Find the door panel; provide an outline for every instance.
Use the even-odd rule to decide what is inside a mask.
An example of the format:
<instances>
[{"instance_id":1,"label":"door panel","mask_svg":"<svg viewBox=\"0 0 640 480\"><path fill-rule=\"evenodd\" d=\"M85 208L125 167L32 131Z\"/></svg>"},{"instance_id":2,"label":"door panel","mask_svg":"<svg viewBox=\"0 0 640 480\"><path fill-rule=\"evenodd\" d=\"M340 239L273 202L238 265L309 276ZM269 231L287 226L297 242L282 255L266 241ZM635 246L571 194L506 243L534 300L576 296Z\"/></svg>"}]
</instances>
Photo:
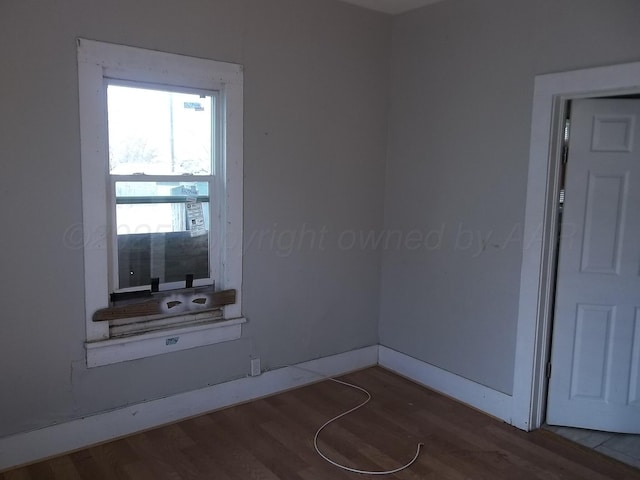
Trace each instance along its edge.
<instances>
[{"instance_id":1,"label":"door panel","mask_svg":"<svg viewBox=\"0 0 640 480\"><path fill-rule=\"evenodd\" d=\"M588 181L582 256L581 267L583 273L600 273L619 274L620 244L622 237L622 225L626 194L626 175L597 175L590 172Z\"/></svg>"},{"instance_id":2,"label":"door panel","mask_svg":"<svg viewBox=\"0 0 640 480\"><path fill-rule=\"evenodd\" d=\"M604 399L605 395L607 372L609 368L609 355L615 311L615 307L610 306L578 305L574 353L571 380L571 389L570 398Z\"/></svg>"},{"instance_id":3,"label":"door panel","mask_svg":"<svg viewBox=\"0 0 640 480\"><path fill-rule=\"evenodd\" d=\"M552 366L547 407L547 423L618 432L640 433L640 151L638 147L640 100L599 100L577 100L572 103L571 128L561 229L563 233L559 251L556 298L551 357Z\"/></svg>"}]
</instances>

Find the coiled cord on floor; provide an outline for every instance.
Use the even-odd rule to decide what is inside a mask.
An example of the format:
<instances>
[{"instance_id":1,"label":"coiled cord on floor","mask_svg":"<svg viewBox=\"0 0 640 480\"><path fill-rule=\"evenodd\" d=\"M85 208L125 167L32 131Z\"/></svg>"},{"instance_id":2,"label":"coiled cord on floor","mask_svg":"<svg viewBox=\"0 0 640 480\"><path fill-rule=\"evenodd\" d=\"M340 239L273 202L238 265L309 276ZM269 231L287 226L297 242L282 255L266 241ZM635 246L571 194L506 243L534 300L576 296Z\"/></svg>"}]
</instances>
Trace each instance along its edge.
<instances>
[{"instance_id":1,"label":"coiled cord on floor","mask_svg":"<svg viewBox=\"0 0 640 480\"><path fill-rule=\"evenodd\" d=\"M318 442L319 435L327 426L345 416L359 409L368 403L372 398L371 394L365 389L356 385L324 375L318 372L294 365L283 365L283 367L290 367L299 369L337 383L357 390L365 394L367 398L362 402L356 406L332 418L323 424L316 432L313 439L314 447L319 456L329 463L339 468L353 473L369 475L388 475L397 473L408 468L415 463L419 456L421 449L424 445L423 443L418 443L415 455L412 460L406 464L395 469L382 471L371 471L358 469L343 465L333 460L323 453L319 447Z\"/></svg>"}]
</instances>

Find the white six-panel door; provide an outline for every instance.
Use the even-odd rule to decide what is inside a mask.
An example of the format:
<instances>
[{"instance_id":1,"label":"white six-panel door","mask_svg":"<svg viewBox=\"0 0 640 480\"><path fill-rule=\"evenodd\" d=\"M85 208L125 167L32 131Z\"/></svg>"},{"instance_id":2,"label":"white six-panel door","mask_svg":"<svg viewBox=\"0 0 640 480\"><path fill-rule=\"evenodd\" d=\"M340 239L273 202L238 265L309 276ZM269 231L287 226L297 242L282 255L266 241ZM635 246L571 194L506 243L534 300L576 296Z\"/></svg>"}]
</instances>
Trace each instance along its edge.
<instances>
[{"instance_id":1,"label":"white six-panel door","mask_svg":"<svg viewBox=\"0 0 640 480\"><path fill-rule=\"evenodd\" d=\"M553 327L550 382L547 409L547 423L618 432L640 433L640 147L640 100L618 99L574 100L571 110L571 123L557 279L556 306Z\"/></svg>"}]
</instances>

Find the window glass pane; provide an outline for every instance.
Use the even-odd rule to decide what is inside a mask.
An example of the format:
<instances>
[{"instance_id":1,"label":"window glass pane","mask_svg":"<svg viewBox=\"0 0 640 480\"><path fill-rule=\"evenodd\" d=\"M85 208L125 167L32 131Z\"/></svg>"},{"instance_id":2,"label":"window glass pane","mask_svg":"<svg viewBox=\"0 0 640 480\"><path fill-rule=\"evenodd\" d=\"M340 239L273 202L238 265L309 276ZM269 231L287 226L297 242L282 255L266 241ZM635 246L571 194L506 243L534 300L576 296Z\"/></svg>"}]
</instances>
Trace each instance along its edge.
<instances>
[{"instance_id":1,"label":"window glass pane","mask_svg":"<svg viewBox=\"0 0 640 480\"><path fill-rule=\"evenodd\" d=\"M157 90L147 88L107 84L108 108L109 166L111 174L127 175L139 173L158 175L188 174L203 175L210 175L212 171L213 112L214 96Z\"/></svg>"},{"instance_id":2,"label":"window glass pane","mask_svg":"<svg viewBox=\"0 0 640 480\"><path fill-rule=\"evenodd\" d=\"M159 278L161 284L166 283L184 281L187 274L193 274L195 279L209 278L209 239L210 235L209 190L207 182L116 182L116 208L118 283L118 289L149 285L151 278Z\"/></svg>"},{"instance_id":3,"label":"window glass pane","mask_svg":"<svg viewBox=\"0 0 640 480\"><path fill-rule=\"evenodd\" d=\"M169 232L165 233L142 233L117 236L118 264L118 289L150 285L152 278L159 278L161 284L172 282L184 282L187 274L193 274L195 279L209 278L209 259L208 234L193 237L187 232Z\"/></svg>"}]
</instances>

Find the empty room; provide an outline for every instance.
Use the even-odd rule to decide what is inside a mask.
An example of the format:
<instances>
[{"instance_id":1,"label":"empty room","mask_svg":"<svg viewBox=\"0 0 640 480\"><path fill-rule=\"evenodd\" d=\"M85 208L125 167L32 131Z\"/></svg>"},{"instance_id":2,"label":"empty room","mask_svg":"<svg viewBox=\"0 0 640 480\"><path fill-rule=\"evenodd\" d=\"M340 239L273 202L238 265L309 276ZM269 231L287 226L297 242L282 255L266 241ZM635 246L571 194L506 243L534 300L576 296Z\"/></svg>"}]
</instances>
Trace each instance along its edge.
<instances>
[{"instance_id":1,"label":"empty room","mask_svg":"<svg viewBox=\"0 0 640 480\"><path fill-rule=\"evenodd\" d=\"M640 145L640 2L627 0L0 0L1 287L0 292L0 479L326 479L382 477L416 479L577 479L640 478Z\"/></svg>"}]
</instances>

